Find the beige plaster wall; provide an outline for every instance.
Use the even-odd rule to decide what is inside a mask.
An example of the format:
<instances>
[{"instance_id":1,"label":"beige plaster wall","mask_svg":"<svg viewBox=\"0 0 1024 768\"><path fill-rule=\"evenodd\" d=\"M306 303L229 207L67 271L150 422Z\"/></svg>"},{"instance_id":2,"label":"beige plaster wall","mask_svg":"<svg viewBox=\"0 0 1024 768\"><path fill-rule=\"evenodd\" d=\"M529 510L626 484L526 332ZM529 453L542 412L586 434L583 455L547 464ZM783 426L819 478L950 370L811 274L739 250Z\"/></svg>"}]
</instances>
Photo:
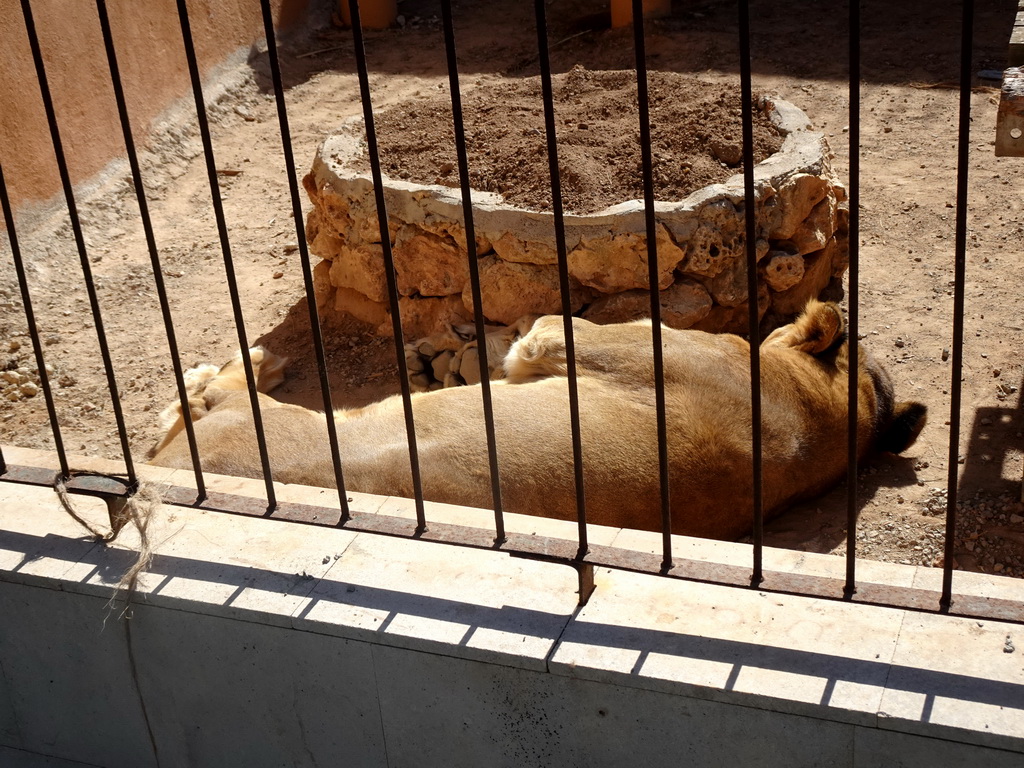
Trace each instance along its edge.
<instances>
[{"instance_id":1,"label":"beige plaster wall","mask_svg":"<svg viewBox=\"0 0 1024 768\"><path fill-rule=\"evenodd\" d=\"M33 0L32 11L72 181L77 184L89 179L125 150L94 0ZM31 52L20 0L0 0L0 159L15 211L27 203L45 201L60 192L60 181ZM108 0L107 8L136 143L141 145L153 119L175 100L188 94L190 88L175 0ZM264 37L259 0L188 0L189 16L201 69L204 74L238 49ZM303 12L307 0L271 0L278 28L294 22Z\"/></svg>"}]
</instances>

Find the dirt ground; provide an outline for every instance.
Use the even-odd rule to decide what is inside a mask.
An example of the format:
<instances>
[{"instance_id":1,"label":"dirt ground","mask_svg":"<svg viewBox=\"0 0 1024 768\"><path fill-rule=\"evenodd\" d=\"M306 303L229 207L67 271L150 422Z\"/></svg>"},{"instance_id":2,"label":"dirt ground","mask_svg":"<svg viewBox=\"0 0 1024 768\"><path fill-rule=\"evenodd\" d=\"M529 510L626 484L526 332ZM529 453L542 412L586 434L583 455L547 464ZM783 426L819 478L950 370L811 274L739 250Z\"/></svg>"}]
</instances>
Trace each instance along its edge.
<instances>
[{"instance_id":1,"label":"dirt ground","mask_svg":"<svg viewBox=\"0 0 1024 768\"><path fill-rule=\"evenodd\" d=\"M559 176L566 213L595 213L626 200L643 198L641 156L635 74L627 70L594 72L579 66L552 78L558 146ZM682 73L654 71L648 75L652 157L655 165L654 191L657 201L675 202L708 185L720 183L743 170L740 93L727 84L702 82ZM552 197L540 77L526 77L485 82L466 94L462 104L467 129L467 155L472 189L500 193L507 203L531 210L548 210ZM446 91L417 102L414 109L404 102L380 111L375 120L381 156L388 158L384 170L390 177L459 188L459 179L450 99ZM753 111L754 162L760 162L781 148L783 139L763 110Z\"/></svg>"},{"instance_id":2,"label":"dirt ground","mask_svg":"<svg viewBox=\"0 0 1024 768\"><path fill-rule=\"evenodd\" d=\"M954 236L958 93L947 86L958 78L959 4L863 2L860 324L864 345L887 363L901 397L923 400L930 408L930 424L906 457L874 459L860 472L859 552L868 557L917 564L938 563L945 505L951 396ZM1024 433L1020 407L1024 321L1016 299L1024 272L1024 160L993 157L997 82L978 80L972 103L962 426L958 460L963 506L956 553L958 568L1024 575L1024 509L1019 500ZM315 407L319 398L274 103L262 57L254 56L252 71L212 109L215 151L242 298L249 340L295 358L289 379L275 396ZM140 459L153 441L156 414L175 394L139 213L124 175L78 203L134 453ZM162 129L145 160L146 183L184 364L225 361L237 347L204 164L194 129L187 125ZM66 215L52 214L18 227L47 364L51 366L64 442L69 451L119 458L111 405ZM846 12L811 0L752 4L754 87L798 104L831 142L841 179L848 180L849 87L846 52ZM329 27L288 40L282 45L294 148L302 174L311 163L319 140L360 109L350 31ZM409 107L447 88L442 32L433 2L404 0L399 7L404 27L366 34L374 105ZM708 83L739 86L735 4L721 0L677 2L673 17L649 24L647 47L651 69L689 73ZM463 90L538 74L531 4L465 0L455 6ZM633 66L631 30L609 30L605 2L566 0L548 5L554 69L622 70ZM396 391L392 344L351 323L330 322L325 329L336 406L359 405ZM845 551L845 488L792 510L769 525L768 544L824 552ZM8 255L0 272L0 369L26 373L31 392L33 358ZM994 0L978 7L973 72L1003 68L1016 0ZM34 447L52 447L42 396L22 396L0 402L0 442Z\"/></svg>"}]
</instances>

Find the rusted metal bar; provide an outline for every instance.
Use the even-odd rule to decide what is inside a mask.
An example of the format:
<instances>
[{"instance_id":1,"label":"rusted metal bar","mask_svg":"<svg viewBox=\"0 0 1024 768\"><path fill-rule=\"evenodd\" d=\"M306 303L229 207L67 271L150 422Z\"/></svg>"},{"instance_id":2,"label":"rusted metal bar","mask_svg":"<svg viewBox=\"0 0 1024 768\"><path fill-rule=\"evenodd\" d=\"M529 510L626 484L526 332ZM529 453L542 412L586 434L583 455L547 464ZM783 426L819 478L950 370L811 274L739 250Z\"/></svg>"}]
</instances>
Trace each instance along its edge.
<instances>
[{"instance_id":1,"label":"rusted metal bar","mask_svg":"<svg viewBox=\"0 0 1024 768\"><path fill-rule=\"evenodd\" d=\"M56 452L63 476L68 476L69 468L61 431L57 416L53 394L45 364L39 332L36 321L23 260L17 235L14 218L2 166L0 164L0 201L18 281L28 330L32 344L41 386L43 393ZM0 450L0 471L7 467Z\"/></svg>"},{"instance_id":2,"label":"rusted metal bar","mask_svg":"<svg viewBox=\"0 0 1024 768\"><path fill-rule=\"evenodd\" d=\"M338 490L342 521L348 517L349 511L335 421L331 416L333 406L322 333L303 221L303 214L297 176L291 142L291 138L273 21L269 0L260 0L278 116L280 133L292 204L292 216L295 227L312 338L317 364L323 409L327 416L326 421L328 438L336 487Z\"/></svg>"},{"instance_id":3,"label":"rusted metal bar","mask_svg":"<svg viewBox=\"0 0 1024 768\"><path fill-rule=\"evenodd\" d=\"M22 9L40 91L47 119L56 160L69 215L70 222L79 257L82 272L111 399L111 403L127 473L134 483L135 470L128 439L120 398L92 271L58 124L29 0L22 0Z\"/></svg>"},{"instance_id":4,"label":"rusted metal bar","mask_svg":"<svg viewBox=\"0 0 1024 768\"><path fill-rule=\"evenodd\" d=\"M476 333L482 403L488 453L492 500L495 518L496 540L503 541L505 537L505 529L502 506L500 479L486 338L472 202L466 141L451 4L451 0L442 0L442 14L452 110L463 210L471 293L474 309L474 320Z\"/></svg>"},{"instance_id":5,"label":"rusted metal bar","mask_svg":"<svg viewBox=\"0 0 1024 768\"><path fill-rule=\"evenodd\" d=\"M858 435L857 426L859 383L859 261L860 181L860 81L861 71L860 0L849 0L849 143L850 181L849 188L848 345L849 362L847 383L848 389L847 451L848 458L847 487L846 581L844 591L851 597L856 591L856 534L858 514L857 484L858 480Z\"/></svg>"},{"instance_id":6,"label":"rusted metal bar","mask_svg":"<svg viewBox=\"0 0 1024 768\"><path fill-rule=\"evenodd\" d=\"M633 0L633 25L643 184L651 314L652 343L657 429L663 546L663 570L672 568L672 527L664 370L662 337L660 293L653 181L653 167L642 0Z\"/></svg>"},{"instance_id":7,"label":"rusted metal bar","mask_svg":"<svg viewBox=\"0 0 1024 768\"><path fill-rule=\"evenodd\" d=\"M563 203L558 158L553 92L545 7L545 0L535 0L535 15L537 31L549 172L552 191L552 202L562 314L569 402L570 426L573 450L573 459L579 546L578 557L583 558L589 550L578 383L574 333L572 323L572 312Z\"/></svg>"},{"instance_id":8,"label":"rusted metal bar","mask_svg":"<svg viewBox=\"0 0 1024 768\"><path fill-rule=\"evenodd\" d=\"M392 331L396 349L398 371L404 408L418 526L422 529L426 528L422 485L408 373L404 351L404 337L401 323L397 284L389 230L388 220L369 84L368 70L359 11L358 0L349 0L354 46L370 163L373 182L389 302L392 320Z\"/></svg>"},{"instance_id":9,"label":"rusted metal bar","mask_svg":"<svg viewBox=\"0 0 1024 768\"><path fill-rule=\"evenodd\" d=\"M246 333L239 291L232 258L230 242L220 190L210 130L208 121L195 48L191 31L186 0L178 0L177 5L183 41L193 93L198 124L202 140L212 203L221 245L226 276L254 424L267 498L268 511L273 509L276 504L276 497L253 368L248 352L249 346Z\"/></svg>"},{"instance_id":10,"label":"rusted metal bar","mask_svg":"<svg viewBox=\"0 0 1024 768\"><path fill-rule=\"evenodd\" d=\"M202 497L205 493L205 484L201 468L191 412L189 407L175 331L155 237L135 146L112 35L105 0L97 0L97 8L109 69L135 192L148 249L170 354L183 422L197 486L198 495Z\"/></svg>"},{"instance_id":11,"label":"rusted metal bar","mask_svg":"<svg viewBox=\"0 0 1024 768\"><path fill-rule=\"evenodd\" d=\"M596 588L594 569L595 566L591 563L576 563L574 567L577 572L578 578L578 605L581 607L586 605Z\"/></svg>"},{"instance_id":12,"label":"rusted metal bar","mask_svg":"<svg viewBox=\"0 0 1024 768\"><path fill-rule=\"evenodd\" d=\"M739 2L739 21L744 182L745 243L746 247L750 377L751 387L753 550L752 586L763 581L763 486L762 409L761 396L759 310L756 235L756 196L754 180L753 102L750 39L750 17L748 0Z\"/></svg>"},{"instance_id":13,"label":"rusted metal bar","mask_svg":"<svg viewBox=\"0 0 1024 768\"><path fill-rule=\"evenodd\" d=\"M970 135L974 5L973 0L964 0L962 8L960 78L954 266L953 341L950 390L951 397L947 487L947 506L945 520L945 540L943 570L942 603L943 610L952 610L952 580L957 512L962 386L966 256Z\"/></svg>"}]
</instances>

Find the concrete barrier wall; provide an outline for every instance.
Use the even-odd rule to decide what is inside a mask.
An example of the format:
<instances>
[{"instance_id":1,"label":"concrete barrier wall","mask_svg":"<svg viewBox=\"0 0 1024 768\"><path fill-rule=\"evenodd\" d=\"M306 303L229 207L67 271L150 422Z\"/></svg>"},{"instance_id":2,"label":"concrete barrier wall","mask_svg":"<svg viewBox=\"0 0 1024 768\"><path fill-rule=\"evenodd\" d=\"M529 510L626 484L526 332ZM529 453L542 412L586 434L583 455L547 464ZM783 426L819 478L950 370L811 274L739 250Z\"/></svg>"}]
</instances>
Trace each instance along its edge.
<instances>
[{"instance_id":1,"label":"concrete barrier wall","mask_svg":"<svg viewBox=\"0 0 1024 768\"><path fill-rule=\"evenodd\" d=\"M66 3L55 0L35 0L31 6L72 181L77 184L92 178L125 152L97 11L93 2ZM45 202L60 192L60 181L23 15L18 0L0 0L0 48L3 52L4 77L0 81L0 158L15 210L25 204ZM107 0L108 13L136 142L143 145L151 121L178 99L191 93L176 7L173 2L137 2L133 0ZM262 18L257 0L191 0L188 4L198 59L204 74L263 37ZM306 7L307 0L271 0L279 28L294 23Z\"/></svg>"},{"instance_id":2,"label":"concrete barrier wall","mask_svg":"<svg viewBox=\"0 0 1024 768\"><path fill-rule=\"evenodd\" d=\"M578 610L572 569L476 550L171 507L160 508L150 530L158 554L128 607L111 597L134 552L130 534L111 546L94 543L58 506L52 491L0 482L0 766L579 766L911 766L1024 765L1024 631L1018 626L695 584L598 569L596 590L587 607ZM935 587L931 569L863 562L860 576L870 582ZM839 558L767 550L769 567L825 575L842 572ZM679 539L681 555L734 563L750 557L748 547ZM1019 580L958 574L958 589L1001 597L1024 597ZM595 527L594 542L657 550L658 536ZM574 525L510 516L509 529L571 536ZM408 514L405 500L355 495L356 511ZM430 507L428 515L462 523L491 516L473 509ZM213 479L215 491L259 495L259 482ZM281 488L282 499L327 504L323 489ZM75 497L76 505L97 524L106 518L101 502ZM46 454L5 448L8 462L40 464ZM188 472L149 471L150 481L186 484Z\"/></svg>"}]
</instances>

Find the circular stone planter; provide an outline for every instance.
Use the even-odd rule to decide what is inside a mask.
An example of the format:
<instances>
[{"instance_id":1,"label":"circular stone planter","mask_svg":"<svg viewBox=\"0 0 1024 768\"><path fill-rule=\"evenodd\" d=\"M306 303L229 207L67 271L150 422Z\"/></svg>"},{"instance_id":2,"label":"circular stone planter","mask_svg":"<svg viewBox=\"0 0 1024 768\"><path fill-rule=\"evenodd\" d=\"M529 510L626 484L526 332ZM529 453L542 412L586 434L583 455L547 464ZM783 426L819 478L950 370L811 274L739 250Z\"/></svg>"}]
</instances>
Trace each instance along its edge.
<instances>
[{"instance_id":1,"label":"circular stone planter","mask_svg":"<svg viewBox=\"0 0 1024 768\"><path fill-rule=\"evenodd\" d=\"M806 114L786 101L765 99L760 106L785 138L781 150L755 166L759 314L780 321L794 314L844 273L848 262L846 193L831 167L830 150L822 134L811 130ZM681 201L655 203L662 318L670 327L746 333L748 320L743 177L738 173L726 182L702 188ZM377 327L383 336L391 333L381 242L371 177L366 168L366 142L362 119L353 119L323 142L304 185L314 205L306 225L311 251L323 259L314 270L318 300L323 310L347 313ZM404 333L415 338L473 318L460 190L444 186L412 183L383 177ZM560 313L553 214L512 207L498 193L472 192L484 316L492 323L512 324L522 315ZM629 200L590 215L565 214L565 225L573 311L594 322L617 322L649 316L646 234L643 201Z\"/></svg>"}]
</instances>

